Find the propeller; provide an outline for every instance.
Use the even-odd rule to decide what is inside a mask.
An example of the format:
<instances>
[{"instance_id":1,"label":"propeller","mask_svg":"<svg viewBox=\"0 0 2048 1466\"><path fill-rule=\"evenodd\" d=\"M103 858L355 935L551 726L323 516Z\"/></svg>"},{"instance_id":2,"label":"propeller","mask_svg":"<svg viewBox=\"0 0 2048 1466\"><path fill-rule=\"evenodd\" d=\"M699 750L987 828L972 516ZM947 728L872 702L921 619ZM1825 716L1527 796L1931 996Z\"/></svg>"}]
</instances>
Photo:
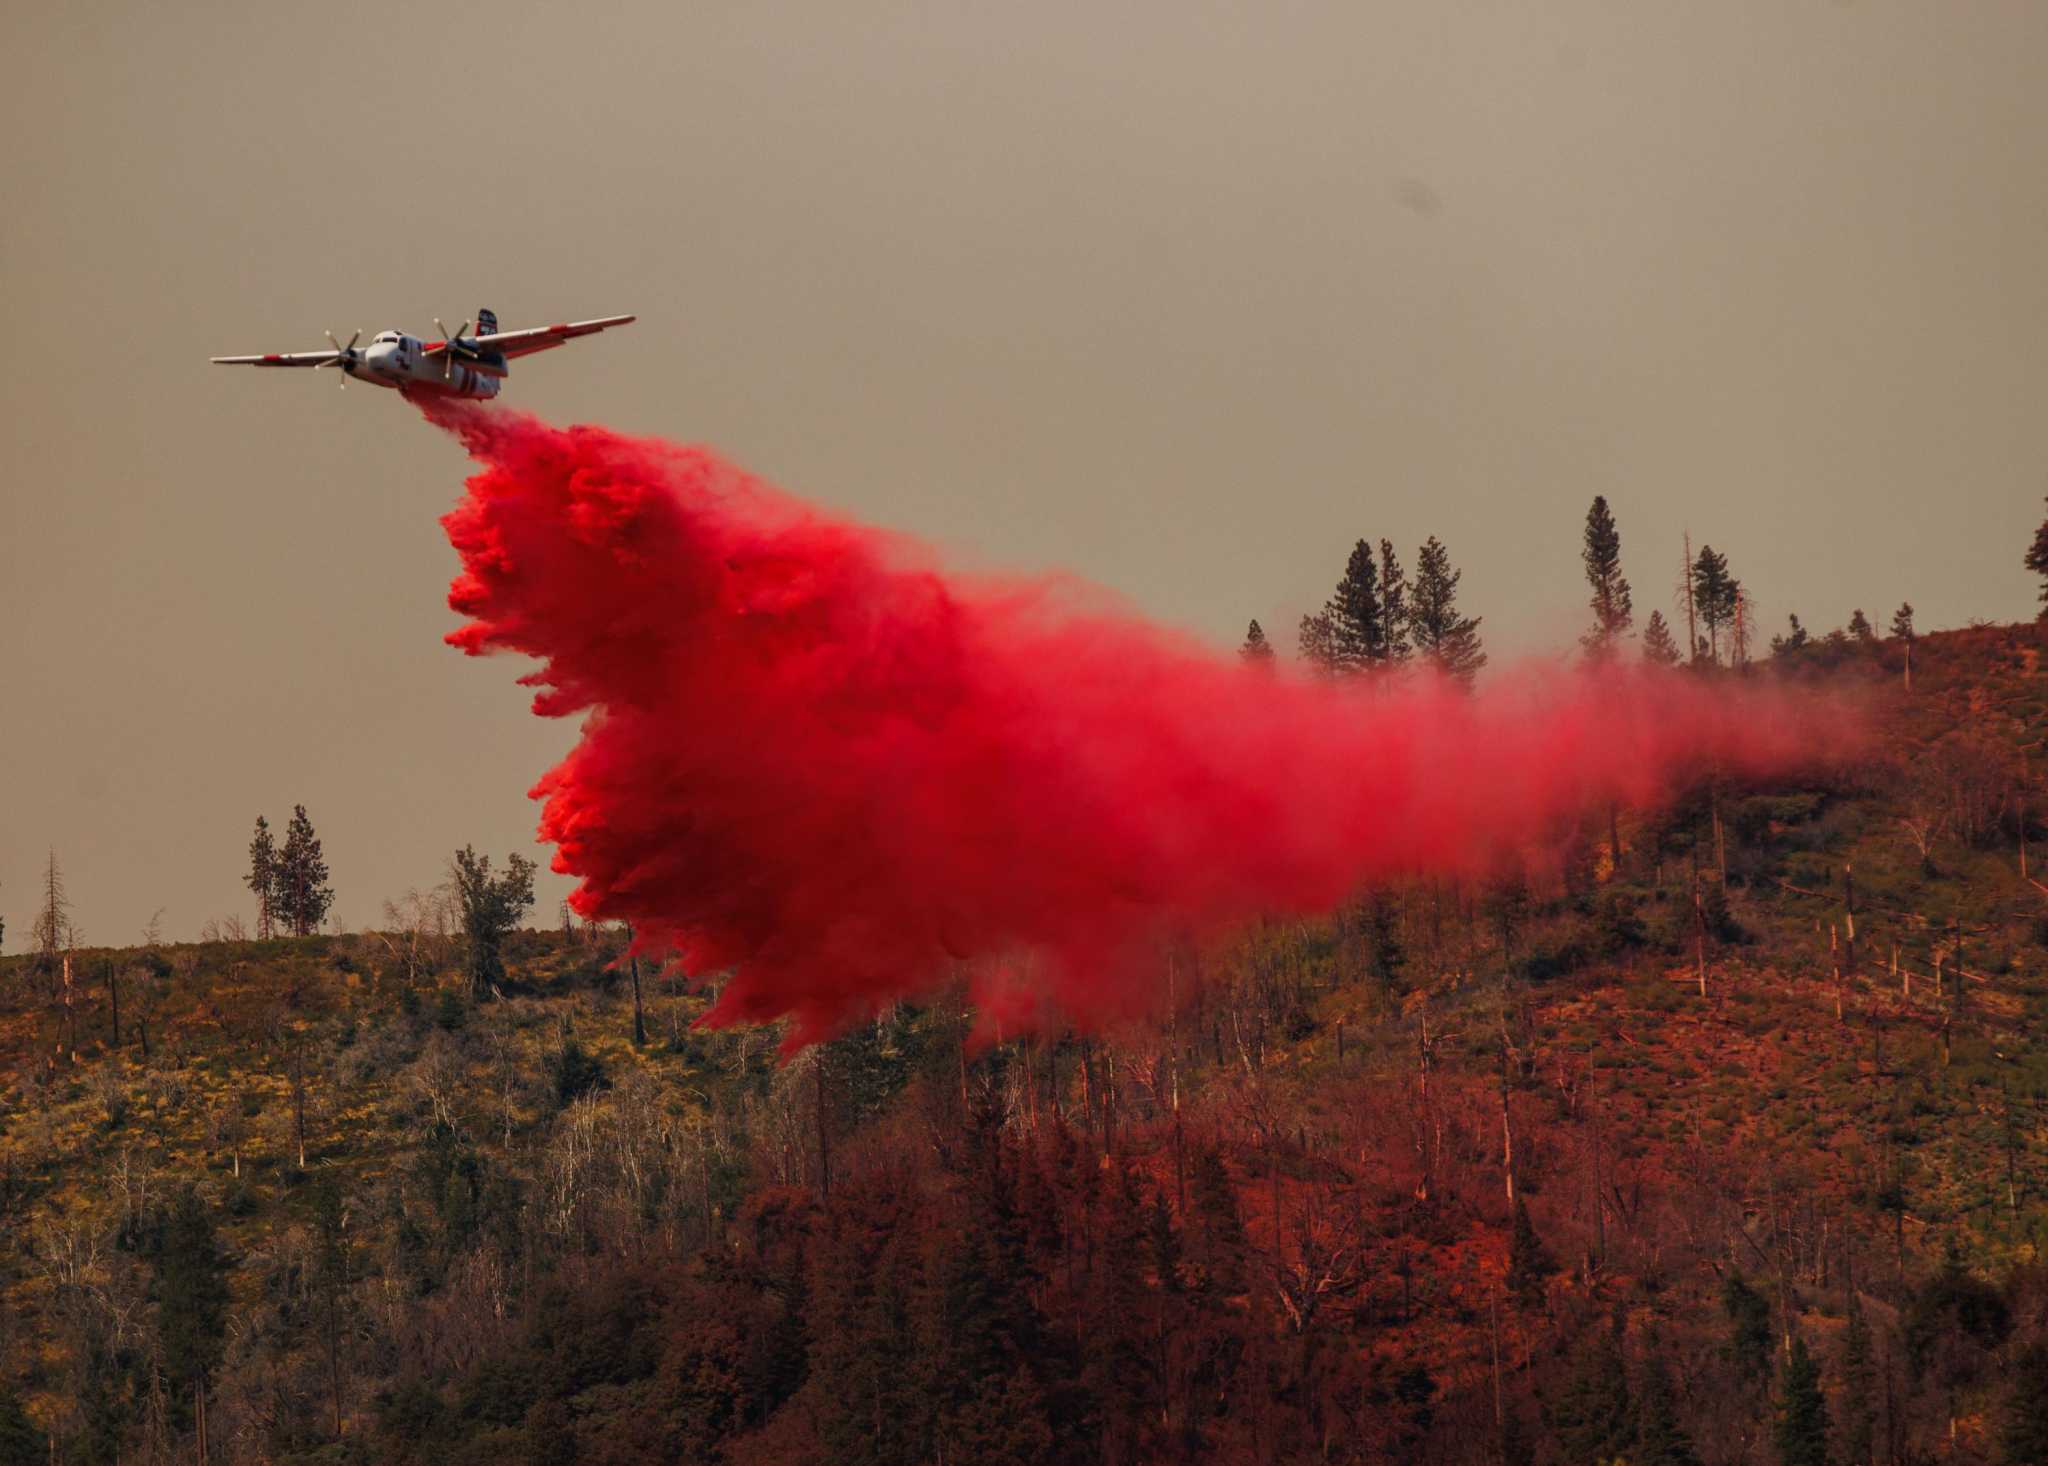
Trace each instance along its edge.
<instances>
[{"instance_id":1,"label":"propeller","mask_svg":"<svg viewBox=\"0 0 2048 1466\"><path fill-rule=\"evenodd\" d=\"M473 323L468 319L464 320L459 330L451 334L439 318L434 318L434 322L443 339L443 350L450 354L467 359L472 358L475 351L463 340L467 335Z\"/></svg>"},{"instance_id":2,"label":"propeller","mask_svg":"<svg viewBox=\"0 0 2048 1466\"><path fill-rule=\"evenodd\" d=\"M348 375L359 358L356 347L362 333L358 327L346 347L342 346L332 332L325 333L330 343L338 354L337 360L318 364L315 371L333 365L341 365L344 371L339 383L345 391Z\"/></svg>"}]
</instances>

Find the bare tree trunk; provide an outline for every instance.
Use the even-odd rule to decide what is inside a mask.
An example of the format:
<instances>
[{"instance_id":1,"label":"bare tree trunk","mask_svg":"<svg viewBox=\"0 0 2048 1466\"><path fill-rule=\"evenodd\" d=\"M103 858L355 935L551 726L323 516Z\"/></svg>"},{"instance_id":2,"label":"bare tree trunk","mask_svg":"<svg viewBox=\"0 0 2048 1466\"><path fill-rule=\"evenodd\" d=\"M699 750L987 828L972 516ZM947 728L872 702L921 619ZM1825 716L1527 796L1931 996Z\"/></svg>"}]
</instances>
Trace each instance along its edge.
<instances>
[{"instance_id":1,"label":"bare tree trunk","mask_svg":"<svg viewBox=\"0 0 2048 1466\"><path fill-rule=\"evenodd\" d=\"M645 1046L646 1034L643 1011L640 957L635 951L629 959L633 996L633 1037L636 1048Z\"/></svg>"},{"instance_id":2,"label":"bare tree trunk","mask_svg":"<svg viewBox=\"0 0 2048 1466\"><path fill-rule=\"evenodd\" d=\"M298 1168L302 1171L306 1169L305 1095L302 1040L294 1038L291 1050L293 1095Z\"/></svg>"},{"instance_id":3,"label":"bare tree trunk","mask_svg":"<svg viewBox=\"0 0 2048 1466\"><path fill-rule=\"evenodd\" d=\"M1699 869L1697 852L1695 851L1692 898L1695 921L1697 983L1699 995L1704 1001L1708 995L1706 966L1704 958L1705 920L1701 889L1701 877Z\"/></svg>"},{"instance_id":4,"label":"bare tree trunk","mask_svg":"<svg viewBox=\"0 0 2048 1466\"><path fill-rule=\"evenodd\" d=\"M1509 1058L1504 1021L1500 1085L1500 1103L1503 1132L1503 1160L1506 1200L1511 1211L1515 1201L1515 1168L1514 1139L1510 1103L1510 1083Z\"/></svg>"},{"instance_id":5,"label":"bare tree trunk","mask_svg":"<svg viewBox=\"0 0 2048 1466\"><path fill-rule=\"evenodd\" d=\"M1689 529L1684 533L1684 559L1682 563L1682 583L1684 587L1688 628L1688 641L1684 665L1690 665L1696 660L1697 652L1696 609L1692 580L1693 564L1690 548Z\"/></svg>"}]
</instances>

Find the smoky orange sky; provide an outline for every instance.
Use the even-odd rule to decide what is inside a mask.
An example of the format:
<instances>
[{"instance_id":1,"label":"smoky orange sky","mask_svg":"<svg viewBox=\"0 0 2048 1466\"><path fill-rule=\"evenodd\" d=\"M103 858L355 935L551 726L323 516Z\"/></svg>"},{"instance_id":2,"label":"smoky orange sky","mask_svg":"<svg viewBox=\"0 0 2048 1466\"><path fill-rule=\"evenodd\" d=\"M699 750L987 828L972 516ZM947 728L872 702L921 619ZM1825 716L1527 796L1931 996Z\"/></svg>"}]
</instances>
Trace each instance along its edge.
<instances>
[{"instance_id":1,"label":"smoky orange sky","mask_svg":"<svg viewBox=\"0 0 2048 1466\"><path fill-rule=\"evenodd\" d=\"M46 850L58 850L87 941L131 941L159 907L173 937L251 905L239 882L251 821L306 802L325 840L345 925L374 921L382 899L437 881L451 848L528 849L536 816L523 794L574 733L530 718L510 665L463 661L441 644L453 557L435 522L460 491L460 452L389 394L313 376L208 367L214 353L318 348L322 332L453 323L489 304L508 327L629 310L637 326L518 365L506 400L543 415L708 442L800 495L934 540L968 564L1068 568L1221 643L1257 616L1280 635L1329 588L1354 537L1446 540L1496 658L1565 647L1584 619L1577 536L1593 493L1614 504L1640 616L1669 601L1682 529L1726 551L1772 630L1792 611L1818 630L1911 599L1925 628L2031 615L2034 587L2017 562L2040 512L2048 465L2048 8L2026 3L1713 4L949 5L61 5L23 0L0 23L0 266L8 340L0 351L1 913L19 951ZM539 920L566 887L546 878Z\"/></svg>"}]
</instances>

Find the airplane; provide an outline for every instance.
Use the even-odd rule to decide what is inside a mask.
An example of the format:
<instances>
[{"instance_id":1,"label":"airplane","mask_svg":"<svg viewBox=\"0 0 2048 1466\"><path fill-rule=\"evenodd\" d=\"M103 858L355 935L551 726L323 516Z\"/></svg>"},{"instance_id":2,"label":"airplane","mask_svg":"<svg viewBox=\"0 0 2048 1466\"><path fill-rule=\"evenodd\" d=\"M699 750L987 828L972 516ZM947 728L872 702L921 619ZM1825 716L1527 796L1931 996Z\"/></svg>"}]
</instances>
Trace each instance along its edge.
<instances>
[{"instance_id":1,"label":"airplane","mask_svg":"<svg viewBox=\"0 0 2048 1466\"><path fill-rule=\"evenodd\" d=\"M495 397L509 371L508 360L559 347L569 340L633 322L637 317L627 315L499 333L495 312L481 308L472 337L468 320L452 335L438 319L434 320L442 339L427 342L397 330L381 331L366 348L358 349L359 329L345 347L329 332L330 351L214 357L212 363L276 367L340 367L344 389L349 378L411 394L484 400Z\"/></svg>"}]
</instances>

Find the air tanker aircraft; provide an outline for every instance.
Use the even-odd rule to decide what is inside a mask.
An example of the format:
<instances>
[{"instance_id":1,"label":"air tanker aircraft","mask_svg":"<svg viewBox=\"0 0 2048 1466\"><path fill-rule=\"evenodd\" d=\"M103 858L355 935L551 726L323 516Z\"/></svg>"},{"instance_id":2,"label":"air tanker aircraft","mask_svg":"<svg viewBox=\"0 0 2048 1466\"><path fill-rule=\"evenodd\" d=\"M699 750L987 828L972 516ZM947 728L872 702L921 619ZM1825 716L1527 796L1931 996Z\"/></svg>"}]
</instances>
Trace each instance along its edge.
<instances>
[{"instance_id":1,"label":"air tanker aircraft","mask_svg":"<svg viewBox=\"0 0 2048 1466\"><path fill-rule=\"evenodd\" d=\"M508 360L555 348L572 339L630 323L637 317L627 315L499 333L495 313L481 308L473 337L468 322L451 335L437 318L435 323L442 339L427 342L397 330L380 332L365 349L356 347L362 333L359 329L345 347L329 332L330 351L215 357L213 363L277 367L341 368L343 387L350 378L412 394L474 399L494 398L509 371Z\"/></svg>"}]
</instances>

